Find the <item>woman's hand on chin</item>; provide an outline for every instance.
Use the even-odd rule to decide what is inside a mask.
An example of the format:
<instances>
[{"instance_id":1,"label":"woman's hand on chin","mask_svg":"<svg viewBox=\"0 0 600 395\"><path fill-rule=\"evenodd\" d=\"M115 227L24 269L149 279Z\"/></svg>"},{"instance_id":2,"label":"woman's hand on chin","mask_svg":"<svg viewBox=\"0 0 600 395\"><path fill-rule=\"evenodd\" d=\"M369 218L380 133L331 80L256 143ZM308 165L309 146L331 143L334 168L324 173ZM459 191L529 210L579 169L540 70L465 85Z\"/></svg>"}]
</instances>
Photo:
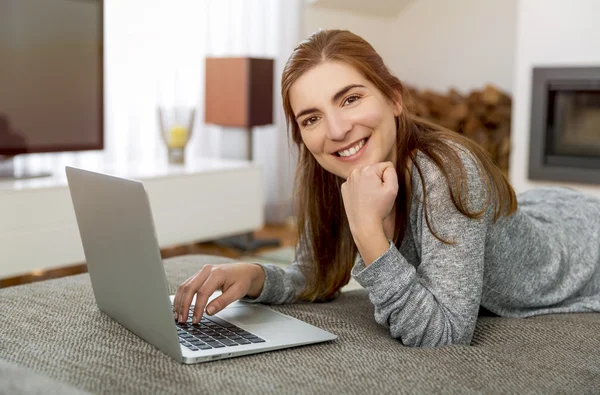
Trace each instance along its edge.
<instances>
[{"instance_id":1,"label":"woman's hand on chin","mask_svg":"<svg viewBox=\"0 0 600 395\"><path fill-rule=\"evenodd\" d=\"M398 181L395 169L391 162L384 162L354 169L348 178L342 185L341 189L344 206L354 240L365 263L369 264L386 251L389 247L383 224L384 220L392 212L398 191Z\"/></svg>"}]
</instances>

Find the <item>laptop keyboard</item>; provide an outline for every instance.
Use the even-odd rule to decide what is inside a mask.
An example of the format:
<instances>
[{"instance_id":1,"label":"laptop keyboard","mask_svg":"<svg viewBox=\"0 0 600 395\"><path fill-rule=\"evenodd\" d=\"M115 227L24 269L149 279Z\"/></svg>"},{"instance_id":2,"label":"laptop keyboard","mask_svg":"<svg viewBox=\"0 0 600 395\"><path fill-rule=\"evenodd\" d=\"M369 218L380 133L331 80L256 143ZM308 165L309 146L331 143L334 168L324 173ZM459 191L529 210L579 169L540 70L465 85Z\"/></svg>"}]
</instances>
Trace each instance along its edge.
<instances>
[{"instance_id":1,"label":"laptop keyboard","mask_svg":"<svg viewBox=\"0 0 600 395\"><path fill-rule=\"evenodd\" d=\"M193 351L227 347L234 347L240 345L265 342L265 340L230 323L215 317L202 317L199 323L194 325L192 323L193 306L190 306L189 317L186 323L176 323L180 344Z\"/></svg>"}]
</instances>

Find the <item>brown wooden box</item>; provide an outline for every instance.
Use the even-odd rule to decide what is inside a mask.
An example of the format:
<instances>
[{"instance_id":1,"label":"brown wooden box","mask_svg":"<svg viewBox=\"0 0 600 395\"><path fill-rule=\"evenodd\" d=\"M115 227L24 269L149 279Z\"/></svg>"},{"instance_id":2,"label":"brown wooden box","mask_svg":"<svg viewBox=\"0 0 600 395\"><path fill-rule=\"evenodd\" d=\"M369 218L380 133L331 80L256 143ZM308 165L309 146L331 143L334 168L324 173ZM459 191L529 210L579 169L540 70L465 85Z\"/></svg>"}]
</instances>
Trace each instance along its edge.
<instances>
[{"instance_id":1,"label":"brown wooden box","mask_svg":"<svg viewBox=\"0 0 600 395\"><path fill-rule=\"evenodd\" d=\"M274 63L273 59L253 58L237 58L230 57L226 58L206 58L205 101L205 123L227 126L246 127L273 124L273 77Z\"/></svg>"}]
</instances>

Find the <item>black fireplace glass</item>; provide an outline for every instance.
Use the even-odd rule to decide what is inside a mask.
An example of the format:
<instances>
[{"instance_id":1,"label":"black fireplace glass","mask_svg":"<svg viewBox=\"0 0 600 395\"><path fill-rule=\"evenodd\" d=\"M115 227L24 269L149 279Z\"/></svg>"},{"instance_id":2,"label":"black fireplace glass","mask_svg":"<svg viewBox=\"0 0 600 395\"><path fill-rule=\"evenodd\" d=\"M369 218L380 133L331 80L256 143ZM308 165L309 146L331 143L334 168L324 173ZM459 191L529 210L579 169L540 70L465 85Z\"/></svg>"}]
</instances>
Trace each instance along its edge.
<instances>
[{"instance_id":1,"label":"black fireplace glass","mask_svg":"<svg viewBox=\"0 0 600 395\"><path fill-rule=\"evenodd\" d=\"M600 158L600 91L554 90L550 92L548 126L550 142L547 146L547 154L561 156L594 157Z\"/></svg>"},{"instance_id":2,"label":"black fireplace glass","mask_svg":"<svg viewBox=\"0 0 600 395\"><path fill-rule=\"evenodd\" d=\"M533 71L529 170L529 178L533 180L543 180L595 184L600 184L600 67L535 67Z\"/></svg>"}]
</instances>

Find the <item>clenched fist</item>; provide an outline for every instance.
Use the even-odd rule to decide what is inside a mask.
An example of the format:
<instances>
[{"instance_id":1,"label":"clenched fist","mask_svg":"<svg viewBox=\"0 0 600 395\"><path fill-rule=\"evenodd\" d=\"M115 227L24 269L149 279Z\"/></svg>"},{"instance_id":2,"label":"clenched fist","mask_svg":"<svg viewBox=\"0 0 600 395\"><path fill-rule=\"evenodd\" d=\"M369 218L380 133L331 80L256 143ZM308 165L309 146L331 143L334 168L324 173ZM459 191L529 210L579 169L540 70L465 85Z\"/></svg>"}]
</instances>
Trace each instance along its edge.
<instances>
[{"instance_id":1,"label":"clenched fist","mask_svg":"<svg viewBox=\"0 0 600 395\"><path fill-rule=\"evenodd\" d=\"M392 212L398 191L398 180L396 171L392 162L384 162L354 169L346 181L341 185L341 190L344 206L352 234L361 254L366 261L364 251L369 249L375 244L383 245L381 235L387 246L383 225L385 219ZM372 243L374 236L377 243Z\"/></svg>"}]
</instances>

